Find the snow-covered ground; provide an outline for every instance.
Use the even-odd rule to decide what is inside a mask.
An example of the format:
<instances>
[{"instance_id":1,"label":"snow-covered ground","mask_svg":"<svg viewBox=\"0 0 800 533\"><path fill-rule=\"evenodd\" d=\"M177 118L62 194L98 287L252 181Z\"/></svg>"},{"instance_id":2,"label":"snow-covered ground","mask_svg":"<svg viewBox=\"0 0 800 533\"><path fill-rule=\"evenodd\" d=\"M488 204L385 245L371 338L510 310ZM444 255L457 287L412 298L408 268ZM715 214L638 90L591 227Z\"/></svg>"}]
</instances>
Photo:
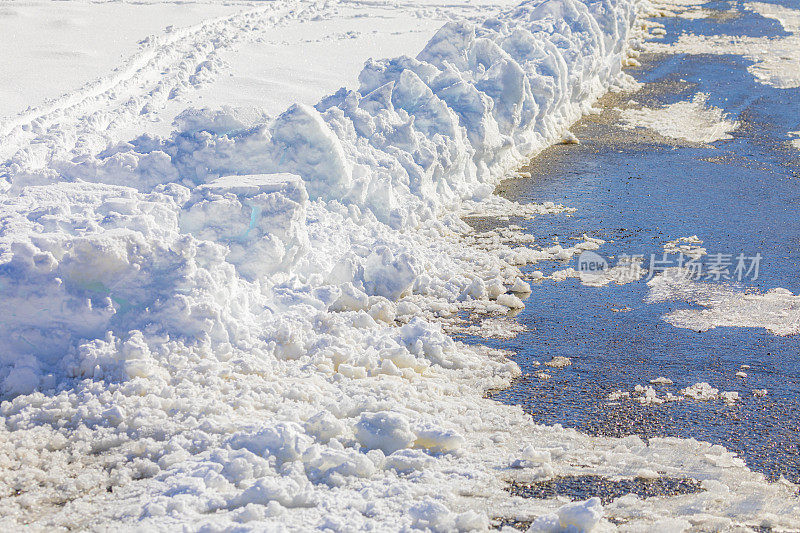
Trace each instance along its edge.
<instances>
[{"instance_id":1,"label":"snow-covered ground","mask_svg":"<svg viewBox=\"0 0 800 533\"><path fill-rule=\"evenodd\" d=\"M0 7L0 68L3 73L0 83L0 117L8 117L66 93L75 91L86 83L107 75L116 67L139 49L141 41L152 35L163 33L166 27L172 25L178 27L195 25L207 19L232 14L246 8L225 3L184 3L160 2L147 4L127 2L87 2L65 1L55 4L49 1L5 1Z\"/></svg>"},{"instance_id":2,"label":"snow-covered ground","mask_svg":"<svg viewBox=\"0 0 800 533\"><path fill-rule=\"evenodd\" d=\"M722 447L679 439L592 438L567 429L534 425L520 410L482 398L486 388L504 386L520 372L504 353L455 343L445 331L465 327L458 310L496 319L521 306L521 265L597 249L592 238L569 248L518 241L515 232L475 232L460 217L493 214L535 217L565 211L563 205L516 205L491 195L495 184L531 155L554 142L607 90L628 88L632 82L621 70L652 26L639 17L656 9L637 0L533 0L517 7L494 3L283 1L250 4L58 3L5 2L2 24L19 29L17 60L4 56L4 68L21 76L2 80L2 90L12 95L0 124L0 340L0 522L7 527L219 530L224 529L483 530L497 517L534 521L533 530L634 530L731 529L747 525L790 529L800 523L796 486L768 483ZM595 499L580 503L510 497L505 482L589 473L618 477L688 476L703 481L703 493L642 500L630 494L604 507ZM59 56L87 58L80 69Z\"/></svg>"}]
</instances>

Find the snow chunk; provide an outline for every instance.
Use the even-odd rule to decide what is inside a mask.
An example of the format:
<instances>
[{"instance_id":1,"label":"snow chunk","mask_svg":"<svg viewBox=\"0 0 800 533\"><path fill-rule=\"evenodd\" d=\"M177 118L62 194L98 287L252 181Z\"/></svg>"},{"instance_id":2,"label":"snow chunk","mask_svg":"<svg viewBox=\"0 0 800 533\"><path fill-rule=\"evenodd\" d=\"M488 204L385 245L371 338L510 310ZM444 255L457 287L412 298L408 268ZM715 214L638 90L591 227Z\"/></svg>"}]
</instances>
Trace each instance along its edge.
<instances>
[{"instance_id":1,"label":"snow chunk","mask_svg":"<svg viewBox=\"0 0 800 533\"><path fill-rule=\"evenodd\" d=\"M708 382L701 382L680 390L680 393L685 396L693 398L697 400L713 400L718 398L719 389L713 388Z\"/></svg>"},{"instance_id":2,"label":"snow chunk","mask_svg":"<svg viewBox=\"0 0 800 533\"><path fill-rule=\"evenodd\" d=\"M308 250L309 240L305 223L307 195L304 183L298 176L291 174L266 174L260 175L229 176L218 178L195 189L190 200L181 212L180 225L182 231L196 235L199 239L209 240L223 244L230 250L226 260L236 265L238 271L248 279L253 279L279 271L291 269L293 264Z\"/></svg>"},{"instance_id":3,"label":"snow chunk","mask_svg":"<svg viewBox=\"0 0 800 533\"><path fill-rule=\"evenodd\" d=\"M727 391L719 393L719 397L724 400L725 403L731 405L735 403L735 402L739 400L739 393L734 391Z\"/></svg>"},{"instance_id":4,"label":"snow chunk","mask_svg":"<svg viewBox=\"0 0 800 533\"><path fill-rule=\"evenodd\" d=\"M342 422L327 411L321 411L308 419L304 424L304 428L306 433L316 438L321 442L326 442L333 438L337 437L344 431L345 427Z\"/></svg>"},{"instance_id":5,"label":"snow chunk","mask_svg":"<svg viewBox=\"0 0 800 533\"><path fill-rule=\"evenodd\" d=\"M520 454L520 457L513 460L510 466L513 468L531 468L539 465L546 464L551 462L551 452L544 450L540 450L531 445L524 447Z\"/></svg>"},{"instance_id":6,"label":"snow chunk","mask_svg":"<svg viewBox=\"0 0 800 533\"><path fill-rule=\"evenodd\" d=\"M560 356L554 356L551 360L545 363L545 365L555 368L562 368L568 366L572 364L570 357Z\"/></svg>"},{"instance_id":7,"label":"snow chunk","mask_svg":"<svg viewBox=\"0 0 800 533\"><path fill-rule=\"evenodd\" d=\"M348 192L353 183L352 168L345 154L340 138L334 133L318 111L312 107L302 104L295 104L277 118L271 129L274 154L274 158L283 162L285 169L302 177L311 197L341 198Z\"/></svg>"},{"instance_id":8,"label":"snow chunk","mask_svg":"<svg viewBox=\"0 0 800 533\"><path fill-rule=\"evenodd\" d=\"M489 526L489 519L485 514L472 511L468 511L459 514L451 511L441 502L430 499L410 506L409 513L412 519L413 529L437 532L452 531L462 532L480 530L486 530Z\"/></svg>"},{"instance_id":9,"label":"snow chunk","mask_svg":"<svg viewBox=\"0 0 800 533\"><path fill-rule=\"evenodd\" d=\"M274 456L279 464L296 460L301 457L303 453L311 444L311 439L305 434L300 426L293 423L281 422L252 433L240 433L229 438L229 445L234 449L246 449L258 456L265 457Z\"/></svg>"},{"instance_id":10,"label":"snow chunk","mask_svg":"<svg viewBox=\"0 0 800 533\"><path fill-rule=\"evenodd\" d=\"M450 453L455 452L463 446L465 439L458 433L452 430L448 430L430 425L415 429L416 439L414 442L414 447L427 449L432 453Z\"/></svg>"},{"instance_id":11,"label":"snow chunk","mask_svg":"<svg viewBox=\"0 0 800 533\"><path fill-rule=\"evenodd\" d=\"M604 514L600 498L594 497L585 501L570 503L560 507L555 513L536 518L527 531L533 533L591 532L600 522Z\"/></svg>"},{"instance_id":12,"label":"snow chunk","mask_svg":"<svg viewBox=\"0 0 800 533\"><path fill-rule=\"evenodd\" d=\"M418 275L420 270L416 262L409 254L403 253L396 256L392 250L385 246L380 246L370 253L364 266L364 285L368 294L373 295L383 296L391 300L397 300L407 291Z\"/></svg>"},{"instance_id":13,"label":"snow chunk","mask_svg":"<svg viewBox=\"0 0 800 533\"><path fill-rule=\"evenodd\" d=\"M562 136L561 144L580 144L579 139L573 133L569 131L565 131Z\"/></svg>"},{"instance_id":14,"label":"snow chunk","mask_svg":"<svg viewBox=\"0 0 800 533\"><path fill-rule=\"evenodd\" d=\"M506 293L498 296L496 300L498 304L505 306L511 309L519 309L524 308L524 304L520 298L512 294Z\"/></svg>"},{"instance_id":15,"label":"snow chunk","mask_svg":"<svg viewBox=\"0 0 800 533\"><path fill-rule=\"evenodd\" d=\"M402 474L409 474L416 471L423 471L434 463L434 459L423 450L409 449L403 449L395 452L386 457L384 468L394 470Z\"/></svg>"},{"instance_id":16,"label":"snow chunk","mask_svg":"<svg viewBox=\"0 0 800 533\"><path fill-rule=\"evenodd\" d=\"M356 425L355 435L361 445L370 450L377 449L388 455L411 446L417 437L412 431L407 417L395 412L385 411L371 413L362 413Z\"/></svg>"},{"instance_id":17,"label":"snow chunk","mask_svg":"<svg viewBox=\"0 0 800 533\"><path fill-rule=\"evenodd\" d=\"M246 506L250 504L265 505L275 502L286 508L303 507L313 507L316 503L315 494L310 484L301 484L294 480L277 476L275 477L258 479L255 483L231 499L228 504L228 508L232 509Z\"/></svg>"}]
</instances>

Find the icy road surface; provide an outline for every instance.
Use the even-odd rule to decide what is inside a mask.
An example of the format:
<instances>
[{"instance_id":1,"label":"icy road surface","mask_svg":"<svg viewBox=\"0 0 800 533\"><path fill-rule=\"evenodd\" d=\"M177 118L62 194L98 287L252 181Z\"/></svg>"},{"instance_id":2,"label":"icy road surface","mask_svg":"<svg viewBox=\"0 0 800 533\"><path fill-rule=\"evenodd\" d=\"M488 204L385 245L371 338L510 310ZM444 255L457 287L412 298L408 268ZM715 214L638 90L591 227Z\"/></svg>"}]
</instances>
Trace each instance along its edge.
<instances>
[{"instance_id":1,"label":"icy road surface","mask_svg":"<svg viewBox=\"0 0 800 533\"><path fill-rule=\"evenodd\" d=\"M689 39L691 35L746 35L783 41L796 26L780 24L763 13L800 13L784 4L708 5L702 17L663 19L668 36L647 48L660 53L640 56L644 67L631 72L645 84L638 92L605 98L603 114L588 117L572 130L583 144L552 147L525 169L535 177L501 184L506 198L561 202L576 208L573 216L527 224L531 232L544 241L556 236L565 244L585 234L607 241L596 251L615 263L622 254L642 254L642 270L672 268L659 275L644 272L630 283L592 286L592 278L534 284L524 312L516 318L527 332L499 346L519 351L518 362L530 376L495 397L525 406L538 421L576 427L594 434L692 437L724 445L773 479L800 481L800 246L800 186L800 152L790 144L800 119L800 89L767 85L752 73L750 57L674 53L668 41ZM707 267L697 281L674 278L679 253ZM739 254L762 256L757 274L736 275ZM570 357L570 367L548 370L549 379L541 379L542 364L554 356ZM578 266L576 261L535 266L545 274ZM722 252L716 272L709 269Z\"/></svg>"}]
</instances>

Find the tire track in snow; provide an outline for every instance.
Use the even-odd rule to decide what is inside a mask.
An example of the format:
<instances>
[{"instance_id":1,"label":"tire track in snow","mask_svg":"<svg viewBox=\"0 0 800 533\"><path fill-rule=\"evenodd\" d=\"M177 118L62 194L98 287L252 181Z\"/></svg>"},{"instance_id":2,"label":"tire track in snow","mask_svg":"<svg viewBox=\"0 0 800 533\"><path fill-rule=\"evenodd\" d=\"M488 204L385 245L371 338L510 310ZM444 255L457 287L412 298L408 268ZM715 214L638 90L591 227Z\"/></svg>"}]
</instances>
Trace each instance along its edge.
<instances>
[{"instance_id":1,"label":"tire track in snow","mask_svg":"<svg viewBox=\"0 0 800 533\"><path fill-rule=\"evenodd\" d=\"M112 139L113 132L138 121L154 120L156 113L171 100L178 98L212 80L225 66L218 53L268 29L294 21L330 16L338 2L292 1L275 2L269 6L205 21L193 26L172 31L165 35L151 36L142 41L144 48L132 56L109 76L98 79L77 90L0 123L0 178L8 178L21 171L42 169L54 158L72 157L103 150Z\"/></svg>"}]
</instances>

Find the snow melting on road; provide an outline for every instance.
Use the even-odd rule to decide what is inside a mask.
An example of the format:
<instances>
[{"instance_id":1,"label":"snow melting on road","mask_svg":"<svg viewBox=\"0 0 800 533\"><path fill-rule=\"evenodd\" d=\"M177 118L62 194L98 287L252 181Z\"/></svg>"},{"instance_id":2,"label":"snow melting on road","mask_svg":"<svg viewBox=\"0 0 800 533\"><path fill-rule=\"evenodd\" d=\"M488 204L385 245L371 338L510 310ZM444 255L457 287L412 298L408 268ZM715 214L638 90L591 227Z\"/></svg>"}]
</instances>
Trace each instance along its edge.
<instances>
[{"instance_id":1,"label":"snow melting on road","mask_svg":"<svg viewBox=\"0 0 800 533\"><path fill-rule=\"evenodd\" d=\"M681 53L696 54L739 55L755 63L747 68L758 82L774 87L783 89L800 87L800 10L773 4L758 2L750 2L743 5L744 9L750 10L762 16L777 20L790 36L773 38L730 35L699 35L683 32L674 43L649 42L646 47L648 51L660 53Z\"/></svg>"},{"instance_id":2,"label":"snow melting on road","mask_svg":"<svg viewBox=\"0 0 800 533\"><path fill-rule=\"evenodd\" d=\"M665 137L685 140L698 143L710 143L718 140L731 139L730 133L738 127L738 122L729 119L722 109L707 104L709 95L705 93L698 93L690 101L681 101L654 109L648 108L635 109L629 108L621 110L622 127L627 129L642 128L648 128Z\"/></svg>"},{"instance_id":3,"label":"snow melting on road","mask_svg":"<svg viewBox=\"0 0 800 533\"><path fill-rule=\"evenodd\" d=\"M164 36L108 78L4 124L0 228L0 335L5 341L0 357L0 522L9 527L187 529L424 529L439 531L487 529L491 516L533 521L546 529L570 522L609 529L608 515L635 527L658 527L663 521L715 528L748 524L791 528L800 513L795 486L767 483L724 448L694 441L595 438L534 424L520 410L483 399L483 390L507 385L520 371L499 353L454 342L441 327L463 304L493 310L517 307L522 264L575 254L581 247L512 250L502 237L477 236L458 216L497 210L528 215L562 210L553 204L525 208L490 196L496 182L525 158L560 138L605 90L631 82L621 71L638 6L630 0L536 0L477 22L446 23L417 56L367 61L355 90L343 89L313 105L295 104L275 119L230 109L185 111L168 137L147 134L109 146L108 124L133 124L143 112L212 79L219 46L239 42L242 27L323 16L324 6L280 2ZM628 477L644 472L687 473L702 481L705 492L672 500L573 504L512 498L503 488L529 446L548 452L541 463L515 470L516 477L584 473Z\"/></svg>"},{"instance_id":4,"label":"snow melting on road","mask_svg":"<svg viewBox=\"0 0 800 533\"><path fill-rule=\"evenodd\" d=\"M680 237L676 239L669 241L664 244L663 249L666 254L679 254L695 260L707 254L707 249L701 246L704 242L696 235L692 235L692 236Z\"/></svg>"},{"instance_id":5,"label":"snow melting on road","mask_svg":"<svg viewBox=\"0 0 800 533\"><path fill-rule=\"evenodd\" d=\"M556 282L561 282L567 279L574 278L580 279L583 285L594 287L604 287L612 283L618 285L622 285L634 282L640 280L648 271L642 267L643 257L627 257L621 256L614 266L595 271L590 271L578 269L571 267L553 272L544 279L550 279Z\"/></svg>"},{"instance_id":6,"label":"snow melting on road","mask_svg":"<svg viewBox=\"0 0 800 533\"><path fill-rule=\"evenodd\" d=\"M800 150L800 131L796 132L789 132L789 135L792 137L789 142L790 146L798 150Z\"/></svg>"},{"instance_id":7,"label":"snow melting on road","mask_svg":"<svg viewBox=\"0 0 800 533\"><path fill-rule=\"evenodd\" d=\"M800 333L800 297L783 288L775 288L763 293L750 291L729 284L700 282L693 279L689 269L673 267L666 270L649 281L650 292L647 298L649 302L684 301L702 306L701 309L677 309L665 315L664 319L674 326L702 331L722 326L763 328L777 335L792 335Z\"/></svg>"}]
</instances>

